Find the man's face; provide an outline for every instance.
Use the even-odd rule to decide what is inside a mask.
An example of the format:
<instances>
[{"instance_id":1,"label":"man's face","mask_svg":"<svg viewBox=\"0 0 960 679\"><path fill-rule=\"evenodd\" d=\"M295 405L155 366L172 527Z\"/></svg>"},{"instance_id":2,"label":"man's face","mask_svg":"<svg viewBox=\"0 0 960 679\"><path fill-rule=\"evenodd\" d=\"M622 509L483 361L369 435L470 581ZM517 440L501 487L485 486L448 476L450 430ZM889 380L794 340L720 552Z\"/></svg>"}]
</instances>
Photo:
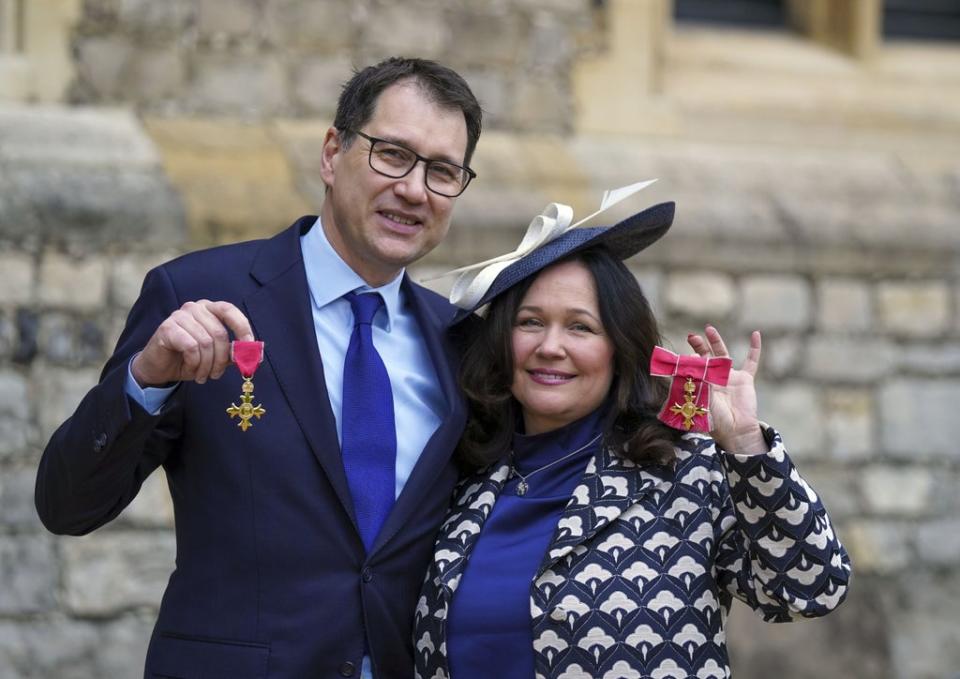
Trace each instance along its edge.
<instances>
[{"instance_id":1,"label":"man's face","mask_svg":"<svg viewBox=\"0 0 960 679\"><path fill-rule=\"evenodd\" d=\"M404 267L430 252L447 233L455 200L429 191L424 184L425 165L420 161L409 174L399 179L390 178L373 171L368 162L370 142L356 135L349 147L344 148L335 129L330 128L324 142L321 175L328 188L322 211L322 221L326 235L337 252L367 283L376 286L388 282ZM407 81L388 86L378 98L373 115L360 131L371 136L395 142L414 150L422 156L462 164L467 146L466 124L461 110L439 108L427 98L416 83Z\"/></svg>"}]
</instances>

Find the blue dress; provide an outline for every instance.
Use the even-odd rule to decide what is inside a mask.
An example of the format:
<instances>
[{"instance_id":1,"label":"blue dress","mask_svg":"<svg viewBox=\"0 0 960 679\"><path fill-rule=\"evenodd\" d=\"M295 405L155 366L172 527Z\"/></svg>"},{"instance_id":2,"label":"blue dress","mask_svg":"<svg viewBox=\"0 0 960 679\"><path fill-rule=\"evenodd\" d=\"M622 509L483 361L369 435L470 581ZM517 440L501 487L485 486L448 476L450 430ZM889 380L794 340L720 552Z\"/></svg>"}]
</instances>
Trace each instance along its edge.
<instances>
[{"instance_id":1,"label":"blue dress","mask_svg":"<svg viewBox=\"0 0 960 679\"><path fill-rule=\"evenodd\" d=\"M485 525L452 601L449 613L447 646L452 679L529 679L534 676L533 634L530 625L531 586L565 508L588 463L601 444L600 411L594 413L561 428L538 435L514 434L513 450L516 469L522 477L556 460L563 460L527 478L528 489L523 496L516 494L521 480L517 475L508 480Z\"/></svg>"}]
</instances>

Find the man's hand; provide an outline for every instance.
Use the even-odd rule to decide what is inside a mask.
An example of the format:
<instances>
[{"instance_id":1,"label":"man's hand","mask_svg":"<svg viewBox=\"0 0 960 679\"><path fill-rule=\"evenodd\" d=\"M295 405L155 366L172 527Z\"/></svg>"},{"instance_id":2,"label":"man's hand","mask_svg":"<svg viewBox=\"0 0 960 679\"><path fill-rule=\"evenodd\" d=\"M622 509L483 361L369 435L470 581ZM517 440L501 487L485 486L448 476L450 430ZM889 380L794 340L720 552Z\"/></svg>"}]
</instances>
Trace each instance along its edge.
<instances>
[{"instance_id":1,"label":"man's hand","mask_svg":"<svg viewBox=\"0 0 960 679\"><path fill-rule=\"evenodd\" d=\"M179 381L194 381L201 384L210 378L219 379L230 363L230 339L227 328L233 332L237 340L252 341L254 337L249 321L239 309L230 303L199 300L186 303L161 323L141 353L136 356L131 367L133 376L141 387L153 387Z\"/></svg>"}]
</instances>

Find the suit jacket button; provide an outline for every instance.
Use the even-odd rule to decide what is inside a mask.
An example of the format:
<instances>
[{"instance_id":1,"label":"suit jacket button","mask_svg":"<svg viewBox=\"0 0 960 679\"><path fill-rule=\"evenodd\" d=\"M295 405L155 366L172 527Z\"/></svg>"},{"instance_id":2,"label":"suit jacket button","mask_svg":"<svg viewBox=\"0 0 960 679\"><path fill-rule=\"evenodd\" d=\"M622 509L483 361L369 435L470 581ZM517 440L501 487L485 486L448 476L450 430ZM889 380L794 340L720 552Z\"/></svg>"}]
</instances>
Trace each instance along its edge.
<instances>
[{"instance_id":1,"label":"suit jacket button","mask_svg":"<svg viewBox=\"0 0 960 679\"><path fill-rule=\"evenodd\" d=\"M344 677L352 677L355 673L356 667L354 663L349 661L345 661L340 667L339 670L340 675Z\"/></svg>"},{"instance_id":2,"label":"suit jacket button","mask_svg":"<svg viewBox=\"0 0 960 679\"><path fill-rule=\"evenodd\" d=\"M372 570L368 567L364 567L361 572L361 575L363 582L368 583L372 581L374 576Z\"/></svg>"},{"instance_id":3,"label":"suit jacket button","mask_svg":"<svg viewBox=\"0 0 960 679\"><path fill-rule=\"evenodd\" d=\"M106 434L101 432L95 439L93 443L93 448L94 452L99 453L103 450L107 443L107 438Z\"/></svg>"},{"instance_id":4,"label":"suit jacket button","mask_svg":"<svg viewBox=\"0 0 960 679\"><path fill-rule=\"evenodd\" d=\"M560 623L566 621L566 612L564 608L558 606L550 612L549 616L552 621Z\"/></svg>"}]
</instances>

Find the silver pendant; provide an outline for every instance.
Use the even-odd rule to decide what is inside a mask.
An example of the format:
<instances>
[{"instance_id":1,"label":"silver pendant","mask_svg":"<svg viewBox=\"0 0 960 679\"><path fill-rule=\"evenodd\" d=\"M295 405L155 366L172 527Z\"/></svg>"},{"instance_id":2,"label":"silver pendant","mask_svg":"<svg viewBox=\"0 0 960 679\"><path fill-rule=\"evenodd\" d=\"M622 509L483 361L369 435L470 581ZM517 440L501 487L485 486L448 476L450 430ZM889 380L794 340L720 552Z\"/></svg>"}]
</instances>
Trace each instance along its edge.
<instances>
[{"instance_id":1,"label":"silver pendant","mask_svg":"<svg viewBox=\"0 0 960 679\"><path fill-rule=\"evenodd\" d=\"M521 480L518 484L516 490L516 494L519 496L524 496L528 489L528 485L525 480Z\"/></svg>"}]
</instances>

